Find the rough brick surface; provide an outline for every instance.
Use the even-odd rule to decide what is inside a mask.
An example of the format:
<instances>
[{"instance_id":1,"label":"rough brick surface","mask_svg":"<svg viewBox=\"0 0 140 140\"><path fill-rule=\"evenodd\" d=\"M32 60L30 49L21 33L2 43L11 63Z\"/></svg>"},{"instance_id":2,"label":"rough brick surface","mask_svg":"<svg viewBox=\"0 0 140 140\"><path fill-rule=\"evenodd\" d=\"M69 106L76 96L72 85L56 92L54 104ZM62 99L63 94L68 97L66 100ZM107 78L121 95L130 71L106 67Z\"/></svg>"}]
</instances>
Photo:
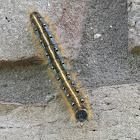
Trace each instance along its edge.
<instances>
[{"instance_id":1,"label":"rough brick surface","mask_svg":"<svg viewBox=\"0 0 140 140\"><path fill-rule=\"evenodd\" d=\"M79 0L78 1L74 1L68 2L65 0L59 1L51 0L53 1L48 1L44 0L40 2L36 1L23 1L21 0L17 2L16 0L12 2L5 0L5 2L1 2L0 9L0 20L1 18L0 25L0 29L2 32L0 35L0 39L1 44L0 45L0 60L16 60L28 58L33 56L37 54L37 47L30 30L30 26L29 12L33 10L40 12L43 16L49 20L49 24L52 25L53 34L59 36L59 42L63 47L65 51L64 56L69 57L74 57L75 54L72 52L78 48L76 47L81 47L80 42L82 35L82 31L83 21L87 14L86 9L89 8L85 5L88 3L83 0L79 2ZM69 47L69 51L67 51L68 49Z\"/></svg>"},{"instance_id":2,"label":"rough brick surface","mask_svg":"<svg viewBox=\"0 0 140 140\"><path fill-rule=\"evenodd\" d=\"M81 140L140 140L140 108L139 104L140 98L140 84L132 84L130 85L126 85L107 87L98 88L93 90L91 89L88 95L91 103L91 109L93 116L87 121L83 123L78 122L78 123L71 121L69 112L64 104L63 98L59 97L50 101L45 107L32 105L30 106L8 105L0 105L0 140L9 140L13 139L16 140L20 139L23 140L29 139L27 140L44 140L48 139L55 140L74 140L72 139Z\"/></svg>"},{"instance_id":3,"label":"rough brick surface","mask_svg":"<svg viewBox=\"0 0 140 140\"><path fill-rule=\"evenodd\" d=\"M138 0L128 0L128 30L129 28L128 33L128 41L129 51L131 51L131 53L140 53L140 1Z\"/></svg>"}]
</instances>

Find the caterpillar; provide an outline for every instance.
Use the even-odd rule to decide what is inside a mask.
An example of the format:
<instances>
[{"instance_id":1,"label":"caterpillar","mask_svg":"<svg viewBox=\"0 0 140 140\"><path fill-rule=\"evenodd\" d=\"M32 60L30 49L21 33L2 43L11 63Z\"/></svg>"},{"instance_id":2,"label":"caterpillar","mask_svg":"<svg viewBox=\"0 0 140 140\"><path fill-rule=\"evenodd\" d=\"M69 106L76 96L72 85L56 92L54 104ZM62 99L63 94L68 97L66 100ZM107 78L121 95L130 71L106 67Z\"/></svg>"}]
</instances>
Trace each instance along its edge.
<instances>
[{"instance_id":1,"label":"caterpillar","mask_svg":"<svg viewBox=\"0 0 140 140\"><path fill-rule=\"evenodd\" d=\"M56 42L52 33L49 28L49 26L42 16L37 12L36 13L35 11L30 14L30 18L31 24L33 28L34 32L37 36L39 41L43 48L44 52L44 53L49 64L62 90L66 99L70 105L71 108L77 121L84 122L82 121L88 120L89 114L89 109L88 104L82 93L80 92L76 86L76 85L70 74L69 70L68 70L63 58L60 52L60 50Z\"/></svg>"}]
</instances>

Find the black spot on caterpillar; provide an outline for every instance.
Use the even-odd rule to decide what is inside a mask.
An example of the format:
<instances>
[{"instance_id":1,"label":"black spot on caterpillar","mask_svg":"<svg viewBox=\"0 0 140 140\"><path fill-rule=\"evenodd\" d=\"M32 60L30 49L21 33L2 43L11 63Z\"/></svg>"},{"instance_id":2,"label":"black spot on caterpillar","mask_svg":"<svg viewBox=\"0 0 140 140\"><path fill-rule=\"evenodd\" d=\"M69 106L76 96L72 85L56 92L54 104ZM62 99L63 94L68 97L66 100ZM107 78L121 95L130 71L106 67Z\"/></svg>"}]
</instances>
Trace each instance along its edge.
<instances>
[{"instance_id":1,"label":"black spot on caterpillar","mask_svg":"<svg viewBox=\"0 0 140 140\"><path fill-rule=\"evenodd\" d=\"M39 41L43 48L44 52L45 55L49 63L50 67L53 71L56 78L60 86L63 91L64 95L69 103L72 110L76 119L81 122L88 119L89 115L89 109L88 104L82 93L80 92L76 86L74 81L73 81L68 69L61 54L58 46L51 31L50 30L48 25L45 21L43 17L37 12L32 12L30 15L30 17L31 23L35 33L37 36Z\"/></svg>"}]
</instances>

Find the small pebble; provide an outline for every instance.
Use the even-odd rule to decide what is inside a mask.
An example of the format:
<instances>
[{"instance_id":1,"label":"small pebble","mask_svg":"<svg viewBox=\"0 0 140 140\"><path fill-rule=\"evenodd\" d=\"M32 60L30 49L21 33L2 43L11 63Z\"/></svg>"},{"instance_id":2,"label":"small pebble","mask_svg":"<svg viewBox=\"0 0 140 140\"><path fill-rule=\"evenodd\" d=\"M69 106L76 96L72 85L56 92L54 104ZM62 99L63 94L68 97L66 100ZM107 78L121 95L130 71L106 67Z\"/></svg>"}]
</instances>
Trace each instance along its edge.
<instances>
[{"instance_id":1,"label":"small pebble","mask_svg":"<svg viewBox=\"0 0 140 140\"><path fill-rule=\"evenodd\" d=\"M103 35L99 34L95 34L94 36L94 40L95 39L99 38Z\"/></svg>"}]
</instances>

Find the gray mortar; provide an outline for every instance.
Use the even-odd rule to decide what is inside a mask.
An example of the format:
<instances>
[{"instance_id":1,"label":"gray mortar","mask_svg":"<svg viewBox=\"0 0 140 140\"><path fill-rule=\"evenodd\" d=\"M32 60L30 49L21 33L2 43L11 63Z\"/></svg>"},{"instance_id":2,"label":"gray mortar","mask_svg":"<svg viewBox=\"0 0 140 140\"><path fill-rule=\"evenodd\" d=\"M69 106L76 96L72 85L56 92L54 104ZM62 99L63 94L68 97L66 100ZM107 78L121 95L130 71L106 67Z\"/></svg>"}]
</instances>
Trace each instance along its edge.
<instances>
[{"instance_id":1,"label":"gray mortar","mask_svg":"<svg viewBox=\"0 0 140 140\"><path fill-rule=\"evenodd\" d=\"M15 103L21 103L25 104L38 103L42 104L47 101L51 98L58 92L56 92L55 83L56 85L55 80L53 81L51 75L50 77L48 72L48 75L46 71L48 69L47 67L40 65L34 65L36 66L20 67L16 67L12 69L5 69L1 70L0 79L0 87L1 91L0 96L0 101Z\"/></svg>"},{"instance_id":2,"label":"gray mortar","mask_svg":"<svg viewBox=\"0 0 140 140\"><path fill-rule=\"evenodd\" d=\"M85 22L85 27L83 31L83 37L81 41L82 45L79 51L79 55L76 60L74 60L72 64L75 71L78 71L79 78L83 83L86 88L90 87L94 88L95 87L103 86L116 85L127 83L132 83L140 81L140 54L133 54L133 55L128 52L128 46L127 17L128 19L127 12L127 1L113 0L109 0L103 1L97 0L99 1L90 1L89 15ZM103 36L97 39L94 39L94 34L99 33Z\"/></svg>"}]
</instances>

